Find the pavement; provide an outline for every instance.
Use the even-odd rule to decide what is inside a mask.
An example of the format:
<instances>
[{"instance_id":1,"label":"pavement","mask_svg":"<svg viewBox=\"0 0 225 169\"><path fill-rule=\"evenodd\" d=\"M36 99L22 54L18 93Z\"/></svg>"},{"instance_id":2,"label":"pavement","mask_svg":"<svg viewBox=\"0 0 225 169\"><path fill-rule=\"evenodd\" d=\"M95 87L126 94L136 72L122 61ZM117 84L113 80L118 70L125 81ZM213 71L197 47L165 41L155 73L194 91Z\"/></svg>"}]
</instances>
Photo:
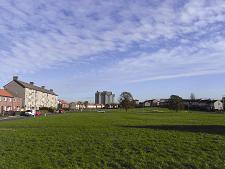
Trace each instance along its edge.
<instances>
[{"instance_id":1,"label":"pavement","mask_svg":"<svg viewBox=\"0 0 225 169\"><path fill-rule=\"evenodd\" d=\"M4 117L0 117L0 121L8 121L20 119L31 118L28 116L22 116L16 115L18 116L10 116Z\"/></svg>"},{"instance_id":2,"label":"pavement","mask_svg":"<svg viewBox=\"0 0 225 169\"><path fill-rule=\"evenodd\" d=\"M0 117L0 121L10 121L14 120L23 119L33 118L33 116L23 116L18 115L14 116L8 116ZM51 116L62 115L65 113L46 113L44 114L40 115L42 116Z\"/></svg>"},{"instance_id":3,"label":"pavement","mask_svg":"<svg viewBox=\"0 0 225 169\"><path fill-rule=\"evenodd\" d=\"M8 116L0 117L0 121L10 121L14 120L23 119L33 118L33 116L23 116L18 115L14 116ZM49 116L62 115L58 113L59 114L51 113L47 113L42 115L43 116Z\"/></svg>"}]
</instances>

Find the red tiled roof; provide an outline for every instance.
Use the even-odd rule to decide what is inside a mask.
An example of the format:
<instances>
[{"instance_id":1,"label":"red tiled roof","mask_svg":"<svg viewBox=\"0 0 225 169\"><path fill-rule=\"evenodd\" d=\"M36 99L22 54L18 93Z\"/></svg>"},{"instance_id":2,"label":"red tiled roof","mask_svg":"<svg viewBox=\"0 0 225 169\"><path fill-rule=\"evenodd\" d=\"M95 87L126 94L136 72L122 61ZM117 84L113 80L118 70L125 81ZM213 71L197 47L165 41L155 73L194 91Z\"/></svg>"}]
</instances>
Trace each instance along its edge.
<instances>
[{"instance_id":1,"label":"red tiled roof","mask_svg":"<svg viewBox=\"0 0 225 169\"><path fill-rule=\"evenodd\" d=\"M10 93L3 89L0 89L0 96L9 97L13 97Z\"/></svg>"}]
</instances>

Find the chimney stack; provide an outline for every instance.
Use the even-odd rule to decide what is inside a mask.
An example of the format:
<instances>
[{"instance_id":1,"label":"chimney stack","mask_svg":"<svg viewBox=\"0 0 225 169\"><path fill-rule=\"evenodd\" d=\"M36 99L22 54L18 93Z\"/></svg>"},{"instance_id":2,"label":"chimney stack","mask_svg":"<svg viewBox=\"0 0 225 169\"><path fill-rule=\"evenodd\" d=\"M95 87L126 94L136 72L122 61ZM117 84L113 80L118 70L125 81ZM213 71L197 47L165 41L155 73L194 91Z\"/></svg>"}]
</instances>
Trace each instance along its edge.
<instances>
[{"instance_id":1,"label":"chimney stack","mask_svg":"<svg viewBox=\"0 0 225 169\"><path fill-rule=\"evenodd\" d=\"M45 89L45 86L41 86L42 89Z\"/></svg>"},{"instance_id":2,"label":"chimney stack","mask_svg":"<svg viewBox=\"0 0 225 169\"><path fill-rule=\"evenodd\" d=\"M18 80L18 76L13 76L13 80Z\"/></svg>"},{"instance_id":3,"label":"chimney stack","mask_svg":"<svg viewBox=\"0 0 225 169\"><path fill-rule=\"evenodd\" d=\"M34 82L30 82L30 85L34 85Z\"/></svg>"}]
</instances>

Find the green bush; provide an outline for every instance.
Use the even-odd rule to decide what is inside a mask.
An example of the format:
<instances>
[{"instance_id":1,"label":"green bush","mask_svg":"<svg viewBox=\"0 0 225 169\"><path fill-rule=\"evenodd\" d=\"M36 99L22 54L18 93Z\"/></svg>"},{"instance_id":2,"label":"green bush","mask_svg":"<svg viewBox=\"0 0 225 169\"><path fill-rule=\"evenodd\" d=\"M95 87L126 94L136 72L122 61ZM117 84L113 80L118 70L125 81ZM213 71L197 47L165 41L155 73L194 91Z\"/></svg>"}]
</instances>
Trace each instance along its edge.
<instances>
[{"instance_id":1,"label":"green bush","mask_svg":"<svg viewBox=\"0 0 225 169\"><path fill-rule=\"evenodd\" d=\"M43 112L47 112L54 113L55 112L55 108L51 107L40 107L39 110Z\"/></svg>"}]
</instances>

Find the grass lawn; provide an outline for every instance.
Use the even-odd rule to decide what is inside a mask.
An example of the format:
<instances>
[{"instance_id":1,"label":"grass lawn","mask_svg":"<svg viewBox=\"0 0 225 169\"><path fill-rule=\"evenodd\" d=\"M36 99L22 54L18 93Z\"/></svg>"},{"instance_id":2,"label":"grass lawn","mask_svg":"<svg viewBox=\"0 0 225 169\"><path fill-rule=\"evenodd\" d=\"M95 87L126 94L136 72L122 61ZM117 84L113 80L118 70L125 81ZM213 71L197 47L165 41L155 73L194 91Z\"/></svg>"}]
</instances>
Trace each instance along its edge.
<instances>
[{"instance_id":1,"label":"grass lawn","mask_svg":"<svg viewBox=\"0 0 225 169\"><path fill-rule=\"evenodd\" d=\"M25 169L45 169L50 168L55 169L60 168L88 168L92 169L97 168L125 168L130 169L135 168L139 169L144 168L180 168L192 169L196 168L203 169L211 168L218 169L225 169L225 114L219 114L196 112L173 112L166 109L132 109L127 112L120 110L108 111L104 113L91 112L71 113L56 116L42 117L11 121L0 122L0 168Z\"/></svg>"}]
</instances>

